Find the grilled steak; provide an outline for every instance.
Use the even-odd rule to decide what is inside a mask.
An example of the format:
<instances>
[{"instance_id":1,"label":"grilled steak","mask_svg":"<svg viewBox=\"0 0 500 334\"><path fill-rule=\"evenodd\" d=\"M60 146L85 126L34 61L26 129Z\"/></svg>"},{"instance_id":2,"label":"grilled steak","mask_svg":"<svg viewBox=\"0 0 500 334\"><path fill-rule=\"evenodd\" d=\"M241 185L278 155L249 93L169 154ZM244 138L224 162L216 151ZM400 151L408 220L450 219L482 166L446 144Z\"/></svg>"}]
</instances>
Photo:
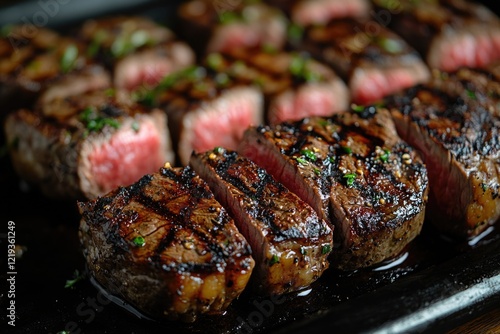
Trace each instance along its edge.
<instances>
[{"instance_id":1,"label":"grilled steak","mask_svg":"<svg viewBox=\"0 0 500 334\"><path fill-rule=\"evenodd\" d=\"M82 27L79 35L87 44L87 54L97 60L105 63L114 73L114 84L117 88L131 91L143 86L149 87L156 86L163 77L173 72L191 65L195 61L193 51L184 43L176 40L174 35L170 30L142 17L135 17L120 16L116 17L87 21Z\"/></svg>"},{"instance_id":2,"label":"grilled steak","mask_svg":"<svg viewBox=\"0 0 500 334\"><path fill-rule=\"evenodd\" d=\"M172 160L166 120L163 112L159 110L149 111L133 103L123 94L103 91L62 99L55 99L48 103L41 105L34 111L23 109L8 116L5 126L7 143L16 143L10 153L14 167L21 177L38 185L46 195L57 198L70 199L85 197L92 198L104 194L118 186L131 184L145 174L158 169L167 160Z\"/></svg>"},{"instance_id":3,"label":"grilled steak","mask_svg":"<svg viewBox=\"0 0 500 334\"><path fill-rule=\"evenodd\" d=\"M308 286L318 278L328 266L327 257L332 248L332 232L326 223L319 218L312 208L301 200L254 163L232 151L218 148L212 151L192 156L191 165L209 185L216 197L228 210L234 219L239 229L251 245L256 263L254 282L258 284L259 290L272 295L295 291Z\"/></svg>"},{"instance_id":4,"label":"grilled steak","mask_svg":"<svg viewBox=\"0 0 500 334\"><path fill-rule=\"evenodd\" d=\"M332 252L331 265L344 270L350 270L373 265L397 255L412 240L419 234L423 222L427 192L427 177L426 170L417 153L398 137L388 112L370 107L360 111L359 116L352 113L337 114L330 119L312 118L294 123L286 123L273 127L257 127L247 131L239 148L239 152L263 167L278 180L314 208L320 216L334 226L334 238L336 249Z\"/></svg>"},{"instance_id":5,"label":"grilled steak","mask_svg":"<svg viewBox=\"0 0 500 334\"><path fill-rule=\"evenodd\" d=\"M421 152L428 168L431 191L429 203L429 218L442 231L463 237L475 236L497 221L500 216L500 133L500 119L487 109L477 100L469 97L467 102L457 94L452 94L431 86L419 86L389 99L388 104L392 111L400 135Z\"/></svg>"},{"instance_id":6,"label":"grilled steak","mask_svg":"<svg viewBox=\"0 0 500 334\"><path fill-rule=\"evenodd\" d=\"M305 31L303 47L319 59L327 63L348 82L352 98L355 103L365 104L377 101L385 96L426 81L430 78L429 71L417 53L404 41L398 36L373 21L358 19L344 19L332 21L325 26L313 26Z\"/></svg>"},{"instance_id":7,"label":"grilled steak","mask_svg":"<svg viewBox=\"0 0 500 334\"><path fill-rule=\"evenodd\" d=\"M263 123L263 100L262 93L256 88L227 78L224 74L220 75L201 67L192 67L182 71L178 72L164 79L162 83L154 90L146 93L146 98L153 100L149 102L160 106L168 115L170 129L180 164L187 165L192 151L203 152L218 146L223 146L229 149L235 149L245 130L251 125Z\"/></svg>"},{"instance_id":8,"label":"grilled steak","mask_svg":"<svg viewBox=\"0 0 500 334\"><path fill-rule=\"evenodd\" d=\"M475 67L481 67L500 59L500 20L484 6L471 1L457 0L443 0L435 1L431 0L415 1L408 0L393 2L373 0L378 7L377 11L381 17L389 17L386 23L392 29L402 36L423 55L430 67L446 71L453 71L462 66Z\"/></svg>"},{"instance_id":9,"label":"grilled steak","mask_svg":"<svg viewBox=\"0 0 500 334\"><path fill-rule=\"evenodd\" d=\"M206 184L190 168L180 169L163 168L159 173L144 176L140 181L126 188L120 188L109 194L94 201L78 204L81 213L80 236L89 270L99 283L111 293L117 295L150 316L193 321L199 313L222 313L234 299L238 297L246 286L254 265L247 242L237 230L232 220L216 200Z\"/></svg>"},{"instance_id":10,"label":"grilled steak","mask_svg":"<svg viewBox=\"0 0 500 334\"><path fill-rule=\"evenodd\" d=\"M73 73L81 71L90 63L85 56L84 46L76 41L66 37L62 37L50 30L41 28L31 30L28 26L22 25L8 28L4 37L0 39L0 102L2 106L2 111L9 111L21 108L31 108L36 99L47 88L53 84L65 74L76 75ZM76 93L80 93L77 88L72 88ZM100 88L108 85L107 80ZM65 93L61 91L59 95Z\"/></svg>"},{"instance_id":11,"label":"grilled steak","mask_svg":"<svg viewBox=\"0 0 500 334\"><path fill-rule=\"evenodd\" d=\"M349 93L347 87L337 75L326 66L304 55L296 53L280 52L273 50L264 50L260 49L244 49L235 50L222 55L217 53L208 55L205 61L210 68L219 73L224 73L230 78L249 85L256 85L263 91L267 108L267 113L266 117L269 123L274 124L289 120L297 120L311 116L329 116L337 112L347 110L349 103Z\"/></svg>"},{"instance_id":12,"label":"grilled steak","mask_svg":"<svg viewBox=\"0 0 500 334\"><path fill-rule=\"evenodd\" d=\"M350 1L336 0L269 0L268 2L281 8L289 14L293 23L302 26L306 26L324 24L334 19L350 17L369 17L371 6L370 0L354 0Z\"/></svg>"},{"instance_id":13,"label":"grilled steak","mask_svg":"<svg viewBox=\"0 0 500 334\"><path fill-rule=\"evenodd\" d=\"M226 1L193 0L183 3L179 8L178 13L181 24L180 34L201 54L216 52L224 52L240 48L251 48L269 45L279 49L285 45L287 29L285 16L277 9L263 3L245 0L241 1Z\"/></svg>"}]
</instances>

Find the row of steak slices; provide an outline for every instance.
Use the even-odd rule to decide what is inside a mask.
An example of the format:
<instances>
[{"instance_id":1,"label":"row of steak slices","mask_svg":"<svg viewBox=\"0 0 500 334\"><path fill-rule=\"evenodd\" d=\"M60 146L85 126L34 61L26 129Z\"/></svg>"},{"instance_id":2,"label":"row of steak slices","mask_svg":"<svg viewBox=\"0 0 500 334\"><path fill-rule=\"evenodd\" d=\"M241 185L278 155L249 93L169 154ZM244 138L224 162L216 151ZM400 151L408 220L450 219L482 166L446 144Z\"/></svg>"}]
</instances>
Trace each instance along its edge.
<instances>
[{"instance_id":1,"label":"row of steak slices","mask_svg":"<svg viewBox=\"0 0 500 334\"><path fill-rule=\"evenodd\" d=\"M427 172L417 152L399 138L388 111L371 107L360 114L349 112L329 118L311 118L269 127L255 127L248 129L237 151L218 148L202 153L193 153L189 167L173 168L168 164L157 173L148 175L129 187L122 187L94 201L79 203L81 215L80 236L89 269L101 285L149 315L192 320L200 313L220 313L240 294L250 280L254 292L273 295L300 290L317 280L328 266L348 270L372 266L396 256L422 231L428 187Z\"/></svg>"}]
</instances>

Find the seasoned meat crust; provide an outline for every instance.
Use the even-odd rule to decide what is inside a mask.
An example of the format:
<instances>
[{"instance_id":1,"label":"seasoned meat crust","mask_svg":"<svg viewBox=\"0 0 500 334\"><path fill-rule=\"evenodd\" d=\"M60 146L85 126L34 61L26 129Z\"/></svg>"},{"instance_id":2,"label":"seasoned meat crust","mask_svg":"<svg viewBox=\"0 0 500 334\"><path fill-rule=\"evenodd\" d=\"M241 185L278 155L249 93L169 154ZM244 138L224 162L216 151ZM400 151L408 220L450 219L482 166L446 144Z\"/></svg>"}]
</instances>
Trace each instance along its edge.
<instances>
[{"instance_id":1,"label":"seasoned meat crust","mask_svg":"<svg viewBox=\"0 0 500 334\"><path fill-rule=\"evenodd\" d=\"M423 221L427 196L427 172L418 154L398 137L394 125L387 110L376 110L373 106L358 112L339 114L329 119L313 118L294 123L286 123L273 127L258 127L247 130L238 151L257 163L313 207L322 217L334 226L334 238L337 248L332 253L332 266L349 270L373 265L398 254L420 232Z\"/></svg>"},{"instance_id":2,"label":"seasoned meat crust","mask_svg":"<svg viewBox=\"0 0 500 334\"><path fill-rule=\"evenodd\" d=\"M191 156L191 165L209 185L217 198L228 210L234 218L239 229L251 245L256 263L254 282L262 293L279 294L298 290L308 286L318 278L328 266L327 257L332 248L332 233L326 222L318 218L313 209L257 165L233 151L218 148L212 151Z\"/></svg>"},{"instance_id":3,"label":"seasoned meat crust","mask_svg":"<svg viewBox=\"0 0 500 334\"><path fill-rule=\"evenodd\" d=\"M496 222L500 216L500 120L494 109L484 108L492 104L485 101L485 97L470 91L466 101L455 90L462 91L460 82L448 82L433 86L418 86L387 100L401 136L421 152L428 167L431 186L431 194L429 204L429 217L441 231L461 237L471 237L477 235Z\"/></svg>"},{"instance_id":4,"label":"seasoned meat crust","mask_svg":"<svg viewBox=\"0 0 500 334\"><path fill-rule=\"evenodd\" d=\"M232 220L216 200L206 184L189 167L184 169L162 168L159 173L147 175L132 186L118 189L97 200L78 203L82 218L80 228L80 237L89 269L99 283L112 293L122 298L148 315L186 321L193 321L199 313L221 313L243 291L252 272L254 264L248 244L236 228Z\"/></svg>"}]
</instances>

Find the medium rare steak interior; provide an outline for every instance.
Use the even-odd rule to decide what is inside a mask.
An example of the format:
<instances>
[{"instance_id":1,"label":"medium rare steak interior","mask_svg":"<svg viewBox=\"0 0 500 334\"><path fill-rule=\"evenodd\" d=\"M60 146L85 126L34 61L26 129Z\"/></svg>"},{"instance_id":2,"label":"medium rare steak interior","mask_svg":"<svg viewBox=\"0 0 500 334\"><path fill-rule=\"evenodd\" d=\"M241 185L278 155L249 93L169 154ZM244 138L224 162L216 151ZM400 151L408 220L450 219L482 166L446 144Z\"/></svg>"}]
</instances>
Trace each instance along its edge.
<instances>
[{"instance_id":1,"label":"medium rare steak interior","mask_svg":"<svg viewBox=\"0 0 500 334\"><path fill-rule=\"evenodd\" d=\"M223 312L233 300L239 296L249 280L254 264L248 244L236 228L231 218L214 198L207 185L188 167L183 169L177 168L162 168L159 173L144 176L141 180L126 188L122 187L94 201L79 204L81 215L80 236L88 266L99 283L112 293L122 298L150 316L193 321L197 314Z\"/></svg>"},{"instance_id":2,"label":"medium rare steak interior","mask_svg":"<svg viewBox=\"0 0 500 334\"><path fill-rule=\"evenodd\" d=\"M286 123L272 127L255 127L248 130L238 149L241 154L256 162L315 209L321 217L335 227L334 234L335 247L330 259L332 266L346 270L371 266L399 254L404 247L419 234L423 222L427 197L427 172L418 154L400 139L388 112L370 107L358 111L336 115L330 119L310 118L294 123Z\"/></svg>"},{"instance_id":3,"label":"medium rare steak interior","mask_svg":"<svg viewBox=\"0 0 500 334\"><path fill-rule=\"evenodd\" d=\"M7 142L12 144L11 157L14 168L22 178L39 186L44 194L50 197L65 199L93 198L106 193L117 187L132 184L145 174L156 170L168 160L172 161L174 157L171 149L165 114L158 109L150 111L131 101L126 93L109 90L93 92L63 99L55 99L50 102L39 106L33 111L23 109L9 115L6 121L5 130Z\"/></svg>"},{"instance_id":4,"label":"medium rare steak interior","mask_svg":"<svg viewBox=\"0 0 500 334\"><path fill-rule=\"evenodd\" d=\"M216 197L232 215L239 229L251 245L256 263L254 282L262 293L274 295L303 289L319 278L328 265L327 257L332 249L332 231L324 221L319 218L312 208L287 189L264 170L249 160L232 151L217 147L215 150L191 156L191 165L209 185Z\"/></svg>"}]
</instances>

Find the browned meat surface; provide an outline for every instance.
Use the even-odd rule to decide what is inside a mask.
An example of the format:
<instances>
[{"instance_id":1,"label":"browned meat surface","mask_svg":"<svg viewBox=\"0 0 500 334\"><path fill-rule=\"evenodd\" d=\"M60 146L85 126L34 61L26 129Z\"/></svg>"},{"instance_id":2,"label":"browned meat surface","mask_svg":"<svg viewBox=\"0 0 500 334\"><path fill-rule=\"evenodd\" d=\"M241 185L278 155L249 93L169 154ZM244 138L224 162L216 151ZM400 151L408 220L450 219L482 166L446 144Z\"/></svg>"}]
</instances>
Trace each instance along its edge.
<instances>
[{"instance_id":1,"label":"browned meat surface","mask_svg":"<svg viewBox=\"0 0 500 334\"><path fill-rule=\"evenodd\" d=\"M209 54L205 59L207 66L218 73L224 73L230 79L257 86L263 91L267 108L267 113L266 117L269 123L275 124L291 120L297 120L311 116L329 116L337 112L347 110L350 99L348 89L341 79L328 67L302 54L277 51L273 49L264 50L260 49L244 49L234 50L223 55L218 53Z\"/></svg>"},{"instance_id":2,"label":"browned meat surface","mask_svg":"<svg viewBox=\"0 0 500 334\"><path fill-rule=\"evenodd\" d=\"M372 20L364 19L346 19L332 21L326 25L314 26L306 29L301 47L311 52L314 56L328 64L348 82L353 102L362 104L373 103L388 95L428 80L430 76L429 71L417 53L403 39Z\"/></svg>"},{"instance_id":3,"label":"browned meat surface","mask_svg":"<svg viewBox=\"0 0 500 334\"><path fill-rule=\"evenodd\" d=\"M419 234L423 221L427 196L427 172L417 153L398 137L393 123L388 112L370 107L359 111L359 115L352 113L337 114L330 119L313 118L294 123L286 123L272 127L259 127L248 130L239 148L239 152L263 167L278 180L310 205L326 220L334 226L335 247L331 257L331 265L340 269L349 270L370 266L395 256Z\"/></svg>"},{"instance_id":4,"label":"browned meat surface","mask_svg":"<svg viewBox=\"0 0 500 334\"><path fill-rule=\"evenodd\" d=\"M391 109L400 135L421 152L428 168L431 191L429 203L429 218L442 231L463 237L471 237L480 233L500 218L500 132L500 119L484 107L489 103L484 104L476 99L485 99L477 94L475 98L471 95L466 102L460 95L440 90L431 86L419 86L389 99L388 105Z\"/></svg>"},{"instance_id":5,"label":"browned meat surface","mask_svg":"<svg viewBox=\"0 0 500 334\"><path fill-rule=\"evenodd\" d=\"M156 170L168 160L173 159L168 136L167 124L164 113L159 110L149 111L133 103L125 94L111 90L90 93L63 99L55 99L48 103L41 105L34 111L23 109L8 116L5 126L6 140L12 147L10 154L15 169L22 178L39 186L46 195L62 199L91 198L104 194L118 186L131 184L145 174Z\"/></svg>"},{"instance_id":6,"label":"browned meat surface","mask_svg":"<svg viewBox=\"0 0 500 334\"><path fill-rule=\"evenodd\" d=\"M235 149L244 132L250 125L262 124L263 120L263 111L264 107L262 94L257 87L246 84L240 81L231 80L225 75L212 72L202 67L192 67L165 78L157 88L146 93L140 98L145 102L160 106L168 115L169 125L179 162L183 165L187 165L192 151L203 152L221 146L231 149Z\"/></svg>"},{"instance_id":7,"label":"browned meat surface","mask_svg":"<svg viewBox=\"0 0 500 334\"><path fill-rule=\"evenodd\" d=\"M155 87L163 77L173 72L191 65L195 61L193 51L184 43L176 40L174 35L169 29L165 28L146 18L130 16L119 16L115 17L88 21L82 26L79 35L87 44L87 55L105 63L114 73L114 85L118 88L131 91L141 87Z\"/></svg>"},{"instance_id":8,"label":"browned meat surface","mask_svg":"<svg viewBox=\"0 0 500 334\"><path fill-rule=\"evenodd\" d=\"M327 257L332 249L332 233L326 222L318 218L313 209L257 165L233 151L218 148L207 153L192 156L191 165L209 185L219 202L223 204L235 220L237 226L251 246L256 263L254 281L260 291L271 295L294 291L307 287L319 277L328 266Z\"/></svg>"},{"instance_id":9,"label":"browned meat surface","mask_svg":"<svg viewBox=\"0 0 500 334\"><path fill-rule=\"evenodd\" d=\"M349 1L341 0L268 0L267 2L284 10L290 17L292 22L300 26L306 26L324 24L334 19L337 19L349 17L369 17L370 14L371 4L370 0L353 0Z\"/></svg>"},{"instance_id":10,"label":"browned meat surface","mask_svg":"<svg viewBox=\"0 0 500 334\"><path fill-rule=\"evenodd\" d=\"M186 2L180 6L178 13L181 23L180 34L201 54L213 52L225 52L240 48L248 48L261 47L269 45L280 50L284 45L286 40L287 28L286 20L283 14L277 9L260 2L251 1L226 1L192 0Z\"/></svg>"},{"instance_id":11,"label":"browned meat surface","mask_svg":"<svg viewBox=\"0 0 500 334\"><path fill-rule=\"evenodd\" d=\"M247 242L237 230L232 220L216 200L206 184L190 168L180 169L162 168L159 173L147 175L131 186L118 189L97 200L78 204L82 217L79 234L88 268L97 281L111 293L118 296L149 316L193 321L197 315L205 313L214 314L222 313L234 299L238 297L248 283L254 264Z\"/></svg>"},{"instance_id":12,"label":"browned meat surface","mask_svg":"<svg viewBox=\"0 0 500 334\"><path fill-rule=\"evenodd\" d=\"M43 28L31 30L26 24L5 29L5 35L0 40L0 101L2 112L8 112L23 107L30 108L38 96L48 87L67 73L73 75L83 69L89 62L85 55L84 48L80 43L67 37L62 37L50 30Z\"/></svg>"},{"instance_id":13,"label":"browned meat surface","mask_svg":"<svg viewBox=\"0 0 500 334\"><path fill-rule=\"evenodd\" d=\"M474 67L482 67L500 59L500 20L490 11L482 5L472 1L458 0L424 0L416 1L408 0L396 1L372 0L378 7L376 11L379 17L383 17L389 27L402 36L425 57L427 63L430 67L446 71L453 71L463 66Z\"/></svg>"}]
</instances>

